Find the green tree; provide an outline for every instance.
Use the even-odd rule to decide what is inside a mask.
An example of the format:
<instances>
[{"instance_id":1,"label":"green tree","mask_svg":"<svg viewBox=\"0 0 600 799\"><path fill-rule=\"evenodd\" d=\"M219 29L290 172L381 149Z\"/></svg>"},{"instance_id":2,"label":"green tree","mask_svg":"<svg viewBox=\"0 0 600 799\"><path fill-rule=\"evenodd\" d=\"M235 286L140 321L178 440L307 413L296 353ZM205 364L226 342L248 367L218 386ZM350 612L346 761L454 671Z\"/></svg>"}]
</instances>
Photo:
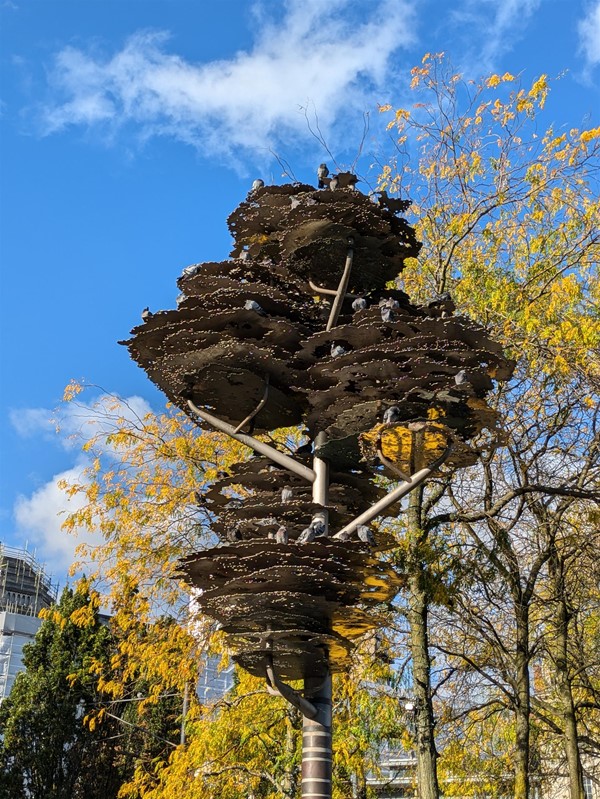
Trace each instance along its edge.
<instances>
[{"instance_id":1,"label":"green tree","mask_svg":"<svg viewBox=\"0 0 600 799\"><path fill-rule=\"evenodd\" d=\"M124 759L111 739L120 732L118 723L112 718L94 729L84 723L85 716L97 705L96 681L90 670L91 661L105 659L110 655L111 633L99 619L99 596L84 581L75 589L65 588L58 604L46 612L43 623L33 642L24 649L25 670L18 675L10 695L0 707L0 728L4 731L0 748L0 795L5 799L94 799L109 799L116 796L121 783Z\"/></svg>"}]
</instances>

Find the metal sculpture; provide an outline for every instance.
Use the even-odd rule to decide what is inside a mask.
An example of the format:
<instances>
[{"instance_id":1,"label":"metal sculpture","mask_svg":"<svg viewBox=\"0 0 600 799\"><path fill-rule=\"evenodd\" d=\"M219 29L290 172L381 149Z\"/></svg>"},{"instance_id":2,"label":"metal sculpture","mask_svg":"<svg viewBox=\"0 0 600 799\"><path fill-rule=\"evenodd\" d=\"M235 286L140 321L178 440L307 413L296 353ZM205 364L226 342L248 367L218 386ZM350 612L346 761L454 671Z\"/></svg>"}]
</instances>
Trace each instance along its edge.
<instances>
[{"instance_id":1,"label":"metal sculpture","mask_svg":"<svg viewBox=\"0 0 600 799\"><path fill-rule=\"evenodd\" d=\"M480 325L455 314L452 299L445 294L424 305L413 305L403 291L388 287L419 249L413 230L400 215L410 203L380 193L375 200L356 191L357 177L345 172L331 177L319 166L319 189L299 183L266 187L255 181L247 199L228 218L235 244L229 261L188 266L177 282L182 293L176 310L147 314L127 344L131 354L169 399L197 420L249 446L256 453L214 484L208 495L220 544L186 558L181 565L190 583L202 591L197 602L203 613L218 621L240 666L267 681L268 690L289 700L303 715L302 796L325 799L331 796L331 673L346 667L353 640L378 624L377 606L394 598L402 579L377 555L391 544L371 523L444 464L454 468L474 463L479 453L471 441L487 428L488 440L500 437L495 414L485 401L493 379L507 379L514 368ZM256 438L253 434L301 424L311 444L292 454ZM387 495L372 479L381 473L400 483ZM303 696L285 681L303 679ZM232 500L234 486L244 487L244 498Z\"/></svg>"}]
</instances>

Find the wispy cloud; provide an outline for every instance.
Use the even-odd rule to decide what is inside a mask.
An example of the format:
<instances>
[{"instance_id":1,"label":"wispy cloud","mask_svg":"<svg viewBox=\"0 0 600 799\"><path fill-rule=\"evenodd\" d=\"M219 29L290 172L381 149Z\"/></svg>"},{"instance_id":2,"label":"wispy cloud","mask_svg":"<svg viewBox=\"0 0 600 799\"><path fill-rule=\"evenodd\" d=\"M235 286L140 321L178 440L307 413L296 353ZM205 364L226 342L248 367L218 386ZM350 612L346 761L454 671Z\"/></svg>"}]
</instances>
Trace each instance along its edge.
<instances>
[{"instance_id":1,"label":"wispy cloud","mask_svg":"<svg viewBox=\"0 0 600 799\"><path fill-rule=\"evenodd\" d=\"M9 414L10 422L18 434L25 439L41 435L47 440L51 438L55 440L64 448L70 450L81 446L82 440L88 440L101 431L111 432L111 426L115 428L120 418L138 424L145 415L152 412L152 408L143 398L136 396L121 398L108 394L103 394L89 402L74 402L64 404L54 411L46 408L30 408L12 409ZM105 446L106 451L110 451L110 446Z\"/></svg>"},{"instance_id":2,"label":"wispy cloud","mask_svg":"<svg viewBox=\"0 0 600 799\"><path fill-rule=\"evenodd\" d=\"M578 24L578 30L580 45L580 49L585 59L588 72L590 71L600 63L600 0L587 4L585 16Z\"/></svg>"},{"instance_id":3,"label":"wispy cloud","mask_svg":"<svg viewBox=\"0 0 600 799\"><path fill-rule=\"evenodd\" d=\"M51 99L42 110L41 121L45 134L60 131L72 125L94 127L111 136L132 126L139 139L160 135L173 137L219 156L230 157L236 152L255 155L282 141L307 136L306 122L300 107L315 107L325 135L339 116L349 117L349 109L364 109L381 99L381 91L390 76L394 53L413 42L415 23L412 5L406 0L287 0L282 17L276 22L258 14L259 26L253 47L227 60L199 63L191 62L168 50L169 38L167 32L139 31L128 39L121 50L103 58L94 51L67 47L57 54L50 79Z\"/></svg>"},{"instance_id":4,"label":"wispy cloud","mask_svg":"<svg viewBox=\"0 0 600 799\"><path fill-rule=\"evenodd\" d=\"M498 68L498 62L501 57L512 49L516 41L524 35L527 22L539 8L542 0L463 0L462 4L458 4L452 11L452 18L456 29L462 30L464 41L464 63L459 66L477 76L491 72Z\"/></svg>"}]
</instances>

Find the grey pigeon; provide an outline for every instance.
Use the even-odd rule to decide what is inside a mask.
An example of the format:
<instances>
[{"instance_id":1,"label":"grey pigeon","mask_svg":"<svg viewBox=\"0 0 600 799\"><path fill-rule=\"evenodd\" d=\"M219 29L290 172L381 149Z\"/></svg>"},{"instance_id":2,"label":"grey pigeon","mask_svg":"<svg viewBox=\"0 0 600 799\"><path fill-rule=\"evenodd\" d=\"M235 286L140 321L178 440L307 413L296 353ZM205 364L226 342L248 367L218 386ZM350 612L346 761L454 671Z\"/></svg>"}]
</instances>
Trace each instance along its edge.
<instances>
[{"instance_id":1,"label":"grey pigeon","mask_svg":"<svg viewBox=\"0 0 600 799\"><path fill-rule=\"evenodd\" d=\"M150 318L152 318L153 314L149 309L149 307L147 307L142 310L141 317L143 322L148 322Z\"/></svg>"},{"instance_id":2,"label":"grey pigeon","mask_svg":"<svg viewBox=\"0 0 600 799\"><path fill-rule=\"evenodd\" d=\"M367 305L366 299L359 297L352 302L352 309L356 312L366 309Z\"/></svg>"},{"instance_id":3,"label":"grey pigeon","mask_svg":"<svg viewBox=\"0 0 600 799\"><path fill-rule=\"evenodd\" d=\"M193 275L197 273L201 268L203 264L193 264L183 269L182 276L188 277Z\"/></svg>"},{"instance_id":4,"label":"grey pigeon","mask_svg":"<svg viewBox=\"0 0 600 799\"><path fill-rule=\"evenodd\" d=\"M285 486L282 490L281 495L281 499L282 503L290 502L293 496L293 491L291 487Z\"/></svg>"},{"instance_id":5,"label":"grey pigeon","mask_svg":"<svg viewBox=\"0 0 600 799\"><path fill-rule=\"evenodd\" d=\"M397 406L392 406L387 408L383 416L383 424L391 424L400 421L400 408Z\"/></svg>"},{"instance_id":6,"label":"grey pigeon","mask_svg":"<svg viewBox=\"0 0 600 799\"><path fill-rule=\"evenodd\" d=\"M301 544L313 542L316 536L316 531L310 526L305 528L297 539L297 543Z\"/></svg>"},{"instance_id":7,"label":"grey pigeon","mask_svg":"<svg viewBox=\"0 0 600 799\"><path fill-rule=\"evenodd\" d=\"M364 525L359 525L357 528L357 532L359 540L364 543L368 544L370 546L375 546L375 539L373 534L371 530L368 526Z\"/></svg>"},{"instance_id":8,"label":"grey pigeon","mask_svg":"<svg viewBox=\"0 0 600 799\"><path fill-rule=\"evenodd\" d=\"M292 195L291 197L290 195L290 203L292 210L296 208L301 204L301 200L297 197Z\"/></svg>"},{"instance_id":9,"label":"grey pigeon","mask_svg":"<svg viewBox=\"0 0 600 799\"><path fill-rule=\"evenodd\" d=\"M339 187L339 182L337 176L334 175L331 179L329 183L329 189L331 190L335 190Z\"/></svg>"},{"instance_id":10,"label":"grey pigeon","mask_svg":"<svg viewBox=\"0 0 600 799\"><path fill-rule=\"evenodd\" d=\"M234 543L242 539L242 535L238 527L233 527L226 530L226 538L230 543Z\"/></svg>"},{"instance_id":11,"label":"grey pigeon","mask_svg":"<svg viewBox=\"0 0 600 799\"><path fill-rule=\"evenodd\" d=\"M263 180L261 179L255 179L252 185L252 191L256 191L262 188L265 184Z\"/></svg>"},{"instance_id":12,"label":"grey pigeon","mask_svg":"<svg viewBox=\"0 0 600 799\"><path fill-rule=\"evenodd\" d=\"M184 293L180 293L177 297L176 299L176 303L178 307L187 299L187 297Z\"/></svg>"},{"instance_id":13,"label":"grey pigeon","mask_svg":"<svg viewBox=\"0 0 600 799\"><path fill-rule=\"evenodd\" d=\"M384 323L388 323L393 321L394 315L392 309L386 306L381 308L381 318Z\"/></svg>"},{"instance_id":14,"label":"grey pigeon","mask_svg":"<svg viewBox=\"0 0 600 799\"><path fill-rule=\"evenodd\" d=\"M286 527L282 525L278 529L275 534L275 539L276 543L281 544L288 544L288 535Z\"/></svg>"},{"instance_id":15,"label":"grey pigeon","mask_svg":"<svg viewBox=\"0 0 600 799\"><path fill-rule=\"evenodd\" d=\"M251 262L252 258L249 251L245 249L243 249L240 253L238 257L238 259L245 262L250 260Z\"/></svg>"},{"instance_id":16,"label":"grey pigeon","mask_svg":"<svg viewBox=\"0 0 600 799\"><path fill-rule=\"evenodd\" d=\"M470 382L468 374L466 370L462 369L455 375L454 379L457 386L461 386L469 383Z\"/></svg>"},{"instance_id":17,"label":"grey pigeon","mask_svg":"<svg viewBox=\"0 0 600 799\"><path fill-rule=\"evenodd\" d=\"M349 352L343 346L334 343L331 347L331 357L337 357L341 356Z\"/></svg>"},{"instance_id":18,"label":"grey pigeon","mask_svg":"<svg viewBox=\"0 0 600 799\"><path fill-rule=\"evenodd\" d=\"M316 536L321 536L325 535L326 531L326 526L323 520L319 518L314 518L309 525L309 529L313 530Z\"/></svg>"},{"instance_id":19,"label":"grey pigeon","mask_svg":"<svg viewBox=\"0 0 600 799\"><path fill-rule=\"evenodd\" d=\"M325 163L319 165L317 170L318 184L318 188L321 189L325 188L326 186L324 179L328 177L329 173L329 169Z\"/></svg>"},{"instance_id":20,"label":"grey pigeon","mask_svg":"<svg viewBox=\"0 0 600 799\"><path fill-rule=\"evenodd\" d=\"M265 313L261 306L254 300L246 300L244 305L244 309L251 311L253 311L261 316L265 316Z\"/></svg>"}]
</instances>

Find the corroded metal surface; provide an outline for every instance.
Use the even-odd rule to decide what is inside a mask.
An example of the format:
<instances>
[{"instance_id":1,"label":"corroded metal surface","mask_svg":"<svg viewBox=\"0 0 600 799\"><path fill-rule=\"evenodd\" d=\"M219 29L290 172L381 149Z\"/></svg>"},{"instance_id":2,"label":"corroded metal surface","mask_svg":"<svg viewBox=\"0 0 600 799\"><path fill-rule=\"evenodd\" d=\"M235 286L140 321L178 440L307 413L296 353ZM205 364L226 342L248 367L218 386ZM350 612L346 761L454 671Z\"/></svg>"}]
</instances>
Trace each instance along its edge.
<instances>
[{"instance_id":1,"label":"corroded metal surface","mask_svg":"<svg viewBox=\"0 0 600 799\"><path fill-rule=\"evenodd\" d=\"M338 541L330 537L370 508L383 495L379 478L411 474L434 461L453 444L448 464L455 468L476 462L483 441L487 447L501 440L497 417L485 400L495 381L509 378L514 367L482 326L456 313L452 299L445 294L423 305L414 304L402 290L386 287L420 249L413 230L401 216L409 203L383 193L372 199L355 190L356 178L341 172L335 185L325 177L321 191L303 183L254 189L227 220L235 242L229 260L188 266L178 280L178 309L147 315L126 343L133 358L176 405L189 414L188 400L229 424L257 434L299 424L314 444L313 456L330 464L324 500L316 501L311 484L258 456L235 466L203 496L220 545L187 558L182 567L187 579L202 591L198 605L226 631L237 661L252 673L264 676L270 657L277 673L285 679L316 678L345 665L355 637L378 624L377 608L390 602L402 583L382 554L392 543L376 529L365 528ZM352 267L338 317L325 330L336 291L346 263ZM329 517L329 529L311 533L311 521Z\"/></svg>"}]
</instances>

